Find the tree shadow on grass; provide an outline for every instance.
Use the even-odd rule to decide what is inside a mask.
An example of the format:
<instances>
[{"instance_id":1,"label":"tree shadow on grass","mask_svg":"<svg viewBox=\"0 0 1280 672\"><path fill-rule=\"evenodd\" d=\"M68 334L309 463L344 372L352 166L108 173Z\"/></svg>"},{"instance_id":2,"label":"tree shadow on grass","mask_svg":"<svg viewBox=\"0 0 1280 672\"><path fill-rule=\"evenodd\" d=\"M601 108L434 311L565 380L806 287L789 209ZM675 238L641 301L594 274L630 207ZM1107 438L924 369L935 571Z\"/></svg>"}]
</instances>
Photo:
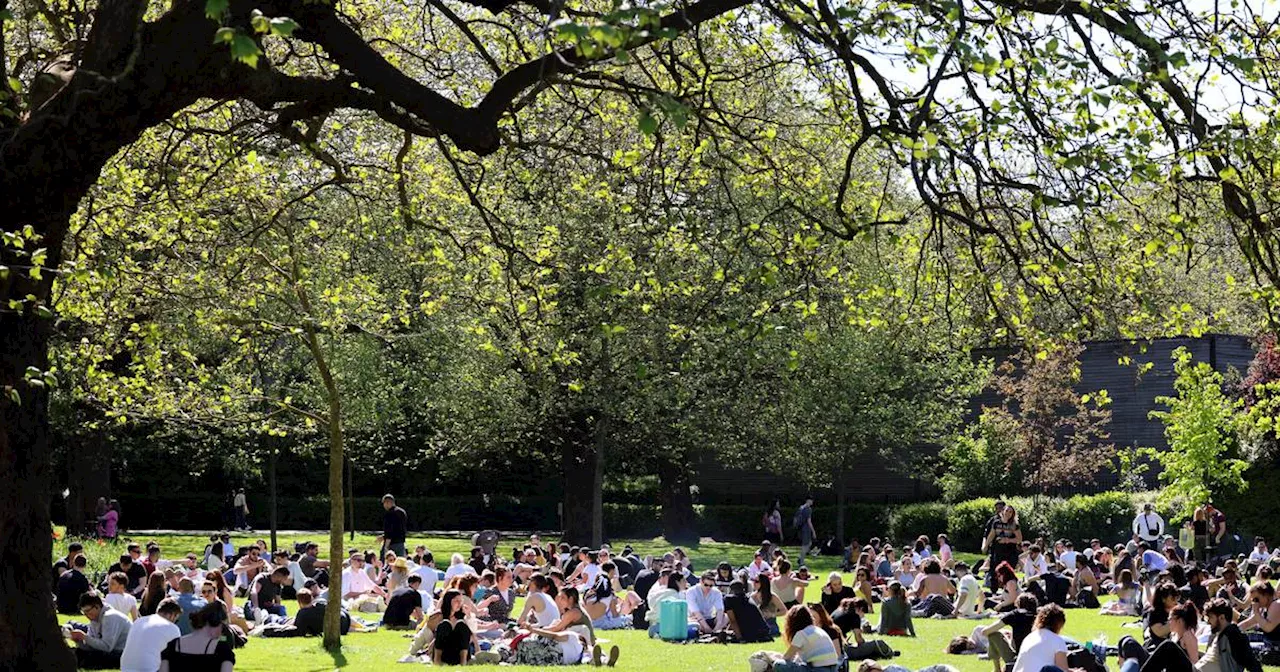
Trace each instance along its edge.
<instances>
[{"instance_id":1,"label":"tree shadow on grass","mask_svg":"<svg viewBox=\"0 0 1280 672\"><path fill-rule=\"evenodd\" d=\"M332 658L335 669L340 668L344 668L348 665L348 661L341 648L330 649L323 646L319 647Z\"/></svg>"}]
</instances>

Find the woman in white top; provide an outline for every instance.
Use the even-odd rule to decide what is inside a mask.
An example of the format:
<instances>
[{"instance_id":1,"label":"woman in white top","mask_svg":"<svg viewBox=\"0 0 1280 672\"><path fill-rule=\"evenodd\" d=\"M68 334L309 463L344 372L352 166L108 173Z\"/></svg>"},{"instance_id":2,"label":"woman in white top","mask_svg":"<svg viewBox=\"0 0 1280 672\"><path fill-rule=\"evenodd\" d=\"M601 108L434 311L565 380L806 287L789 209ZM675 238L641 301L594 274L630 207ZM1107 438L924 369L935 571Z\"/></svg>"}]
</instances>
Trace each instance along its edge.
<instances>
[{"instance_id":1,"label":"woman in white top","mask_svg":"<svg viewBox=\"0 0 1280 672\"><path fill-rule=\"evenodd\" d=\"M136 621L139 616L137 599L132 595L126 592L128 577L122 572L112 572L108 578L108 592L101 601L112 608L125 614L132 620Z\"/></svg>"},{"instance_id":2,"label":"woman in white top","mask_svg":"<svg viewBox=\"0 0 1280 672\"><path fill-rule=\"evenodd\" d=\"M529 590L525 603L524 608L518 619L518 626L522 628L535 627L548 627L560 616L560 612L553 596L558 592L551 581L541 574L534 574L530 580Z\"/></svg>"},{"instance_id":3,"label":"woman in white top","mask_svg":"<svg viewBox=\"0 0 1280 672\"><path fill-rule=\"evenodd\" d=\"M1048 666L1054 666L1061 670L1070 670L1067 660L1067 644L1060 634L1065 624L1065 614L1061 608L1053 603L1039 608L1034 624L1034 630L1022 641L1012 672L1038 672Z\"/></svg>"}]
</instances>

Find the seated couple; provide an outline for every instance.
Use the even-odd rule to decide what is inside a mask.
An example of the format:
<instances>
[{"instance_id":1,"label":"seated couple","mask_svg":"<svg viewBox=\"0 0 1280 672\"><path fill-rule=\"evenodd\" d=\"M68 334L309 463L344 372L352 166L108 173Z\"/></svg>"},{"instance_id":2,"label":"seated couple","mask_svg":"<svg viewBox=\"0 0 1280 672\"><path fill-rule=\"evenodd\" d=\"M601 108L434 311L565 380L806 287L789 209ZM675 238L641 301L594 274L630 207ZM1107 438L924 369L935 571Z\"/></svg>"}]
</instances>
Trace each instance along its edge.
<instances>
[{"instance_id":1,"label":"seated couple","mask_svg":"<svg viewBox=\"0 0 1280 672\"><path fill-rule=\"evenodd\" d=\"M595 665L616 663L619 653L616 646L611 649L607 662L596 642L590 618L582 606L578 589L571 587L561 587L544 575L534 574L530 579L525 607L516 622L518 629L508 630L505 622L483 621L477 618L478 608L472 599L478 579L473 575L460 577L449 585L420 628L411 647L410 656L426 656L437 665L461 665L473 660L479 663L508 662L527 665L579 664L588 650ZM500 588L510 580L510 571L498 567ZM495 635L482 642L478 633Z\"/></svg>"},{"instance_id":2,"label":"seated couple","mask_svg":"<svg viewBox=\"0 0 1280 672\"><path fill-rule=\"evenodd\" d=\"M761 574L755 578L756 592L748 597L745 583L740 579L730 580L727 597L716 585L716 572L710 570L702 574L697 586L690 588L683 573L664 567L658 574L658 579L644 600L650 636L658 637L663 602L682 601L687 605L687 631L690 638L708 634L725 634L741 642L770 642L777 632L776 615L784 610L780 599L769 591L769 575ZM771 615L768 619L764 615L765 610Z\"/></svg>"}]
</instances>

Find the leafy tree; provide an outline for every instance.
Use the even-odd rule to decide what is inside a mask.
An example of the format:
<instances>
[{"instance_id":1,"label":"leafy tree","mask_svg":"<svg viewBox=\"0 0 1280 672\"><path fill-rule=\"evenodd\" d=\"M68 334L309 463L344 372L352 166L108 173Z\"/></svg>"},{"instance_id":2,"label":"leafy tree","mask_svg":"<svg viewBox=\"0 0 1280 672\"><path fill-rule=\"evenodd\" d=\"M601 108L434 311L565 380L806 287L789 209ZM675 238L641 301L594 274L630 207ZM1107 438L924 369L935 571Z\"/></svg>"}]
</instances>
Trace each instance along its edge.
<instances>
[{"instance_id":1,"label":"leafy tree","mask_svg":"<svg viewBox=\"0 0 1280 672\"><path fill-rule=\"evenodd\" d=\"M949 502L957 502L980 497L991 497L1020 494L1025 491L1025 480L1018 447L1018 426L1015 420L1003 414L984 412L975 424L943 448L939 456L939 473L938 484L944 499Z\"/></svg>"},{"instance_id":2,"label":"leafy tree","mask_svg":"<svg viewBox=\"0 0 1280 672\"><path fill-rule=\"evenodd\" d=\"M1015 459L1022 469L1024 486L1037 494L1049 494L1056 488L1090 483L1115 450L1106 429L1111 416L1105 389L1089 395L1077 393L1073 387L1080 379L1078 356L1084 347L1074 343L1059 343L1038 351L1024 349L998 367L993 386L1002 398L1002 406L984 410L984 415L992 416L989 421L1016 428Z\"/></svg>"},{"instance_id":3,"label":"leafy tree","mask_svg":"<svg viewBox=\"0 0 1280 672\"><path fill-rule=\"evenodd\" d=\"M32 539L31 544L5 545L4 566L17 568L13 608L0 609L0 656L25 669L68 669L71 661L53 625L39 569L47 558L48 388L58 380L47 362L52 277L73 270L63 264L72 218L110 159L187 107L245 100L268 114L263 134L322 154L345 110L377 118L394 128L477 154L519 153L524 124L554 126L565 119L543 117L535 99L571 91L617 90L644 103L637 128L654 134L702 109L635 76L636 72L662 72L710 91L718 84L699 47L723 40L745 55L765 53L756 37L786 32L781 58L810 78L801 91L843 128L842 160L749 164L753 181L788 195L792 209L826 211L816 226L852 238L919 220L850 195L859 167L888 150L919 199L928 228L921 245L953 238L968 257L964 289L1011 336L1027 328L1019 306L1036 294L1049 301L1071 297L1062 289L1115 273L1088 253L1093 229L1127 224L1097 215L1128 199L1168 190L1169 216L1145 222L1133 249L1176 256L1200 226L1198 204L1220 202L1231 237L1270 302L1280 269L1270 216L1273 128L1243 112L1224 112L1198 88L1209 74L1267 120L1274 105L1275 35L1256 30L1252 7L1206 8L1185 1L1139 7L1115 1L867 4L837 7L780 0L697 0L671 9L490 0L418 8L366 3L186 0L156 9L134 0L100 0L87 6L0 3L4 42L0 57L10 87L0 87L0 188L6 211L0 244L0 393L0 457L10 468L1 476L0 539ZM992 268L1019 278L1002 292L979 278ZM826 165L838 166L834 184L810 179ZM670 50L662 40L684 34L689 49ZM1075 323L1094 319L1093 311L1071 306ZM385 144L374 166L396 164ZM888 68L917 67L918 76L894 76ZM165 159L155 172L181 171L182 164ZM732 124L715 134L734 138Z\"/></svg>"},{"instance_id":4,"label":"leafy tree","mask_svg":"<svg viewBox=\"0 0 1280 672\"><path fill-rule=\"evenodd\" d=\"M1163 468L1159 479L1165 484L1158 497L1161 504L1167 506L1181 501L1182 514L1189 517L1197 506L1220 495L1243 490L1248 486L1242 475L1249 464L1237 457L1239 450L1236 433L1236 416L1241 404L1224 393L1222 375L1204 362L1196 362L1184 347L1174 352L1176 397L1161 397L1156 400L1167 407L1168 411L1152 411L1150 416L1165 423L1169 450L1150 452Z\"/></svg>"}]
</instances>

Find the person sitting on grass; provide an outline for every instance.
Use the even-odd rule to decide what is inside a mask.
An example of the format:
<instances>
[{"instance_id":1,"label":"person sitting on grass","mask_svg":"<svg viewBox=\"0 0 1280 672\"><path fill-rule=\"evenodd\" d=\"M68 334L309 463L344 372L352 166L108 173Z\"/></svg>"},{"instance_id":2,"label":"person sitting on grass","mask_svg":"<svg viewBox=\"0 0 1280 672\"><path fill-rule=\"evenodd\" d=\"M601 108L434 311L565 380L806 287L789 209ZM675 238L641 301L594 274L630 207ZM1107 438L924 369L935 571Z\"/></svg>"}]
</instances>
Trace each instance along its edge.
<instances>
[{"instance_id":1,"label":"person sitting on grass","mask_svg":"<svg viewBox=\"0 0 1280 672\"><path fill-rule=\"evenodd\" d=\"M79 597L91 590L91 585L85 574L87 566L87 558L83 555L78 555L71 560L71 568L60 575L57 580L56 589L56 602L58 613L66 615L72 615L80 613L79 604Z\"/></svg>"},{"instance_id":2,"label":"person sitting on grass","mask_svg":"<svg viewBox=\"0 0 1280 672\"><path fill-rule=\"evenodd\" d=\"M462 554L458 553L453 553L450 559L450 565L446 570L443 578L446 583L452 579L469 574L476 574L476 572L465 560Z\"/></svg>"},{"instance_id":3,"label":"person sitting on grass","mask_svg":"<svg viewBox=\"0 0 1280 672\"><path fill-rule=\"evenodd\" d=\"M1014 609L1017 597L1020 593L1018 580L1012 566L1007 562L1002 562L995 569L994 576L995 582L1000 591L991 608L998 612L1005 612Z\"/></svg>"},{"instance_id":4,"label":"person sitting on grass","mask_svg":"<svg viewBox=\"0 0 1280 672\"><path fill-rule=\"evenodd\" d=\"M843 585L841 574L833 571L829 574L827 583L821 589L820 602L829 613L835 610L843 600L855 597L856 593L852 587Z\"/></svg>"},{"instance_id":5,"label":"person sitting on grass","mask_svg":"<svg viewBox=\"0 0 1280 672\"><path fill-rule=\"evenodd\" d=\"M791 572L792 566L788 560L782 558L776 562L774 577L772 581L772 588L782 599L785 606L789 609L800 603L796 598L796 594L802 594L808 584L807 580L798 578Z\"/></svg>"},{"instance_id":6,"label":"person sitting on grass","mask_svg":"<svg viewBox=\"0 0 1280 672\"><path fill-rule=\"evenodd\" d=\"M1280 646L1280 601L1275 600L1275 589L1270 583L1258 582L1249 587L1249 599L1252 605L1253 611L1249 617L1240 623L1239 628L1246 632L1253 628L1258 628L1264 641L1271 646Z\"/></svg>"},{"instance_id":7,"label":"person sitting on grass","mask_svg":"<svg viewBox=\"0 0 1280 672\"><path fill-rule=\"evenodd\" d=\"M728 619L725 613L723 595L720 590L715 587L715 575L714 571L709 570L703 573L699 585L687 591L686 598L689 608L689 622L697 627L699 633L705 634L721 632L728 627Z\"/></svg>"},{"instance_id":8,"label":"person sitting on grass","mask_svg":"<svg viewBox=\"0 0 1280 672\"><path fill-rule=\"evenodd\" d=\"M1016 607L1011 611L1003 613L995 622L983 628L981 632L988 640L987 651L995 672L1003 672L1005 664L1014 662L1023 642L1033 629L1038 607L1037 597L1029 593L1022 593L1016 599ZM1002 630L1007 625L1010 630L1008 638Z\"/></svg>"},{"instance_id":9,"label":"person sitting on grass","mask_svg":"<svg viewBox=\"0 0 1280 672\"><path fill-rule=\"evenodd\" d=\"M1032 632L1021 642L1012 672L1047 672L1045 668L1055 668L1061 672L1069 669L1067 658L1068 647L1065 639L1061 636L1066 620L1064 611L1057 604L1050 604L1038 608Z\"/></svg>"},{"instance_id":10,"label":"person sitting on grass","mask_svg":"<svg viewBox=\"0 0 1280 672\"><path fill-rule=\"evenodd\" d=\"M956 591L955 585L942 574L942 567L937 558L929 557L923 561L923 573L918 578L909 594L913 599L913 617L951 616L954 612L954 606L951 600Z\"/></svg>"},{"instance_id":11,"label":"person sitting on grass","mask_svg":"<svg viewBox=\"0 0 1280 672\"><path fill-rule=\"evenodd\" d=\"M421 583L421 577L410 574L405 585L398 588L391 593L382 621L383 626L390 630L413 630L423 621L423 607L422 596L419 590Z\"/></svg>"},{"instance_id":12,"label":"person sitting on grass","mask_svg":"<svg viewBox=\"0 0 1280 672\"><path fill-rule=\"evenodd\" d=\"M774 664L773 668L774 672L835 672L839 668L840 654L834 641L828 633L816 625L812 613L809 608L803 605L795 605L788 611L783 631L783 638L788 647L783 655L783 660Z\"/></svg>"},{"instance_id":13,"label":"person sitting on grass","mask_svg":"<svg viewBox=\"0 0 1280 672\"><path fill-rule=\"evenodd\" d=\"M160 668L163 651L171 641L182 636L175 623L182 613L181 608L175 600L167 598L160 603L155 614L138 619L131 626L120 662L121 672L152 672Z\"/></svg>"},{"instance_id":14,"label":"person sitting on grass","mask_svg":"<svg viewBox=\"0 0 1280 672\"><path fill-rule=\"evenodd\" d=\"M135 621L139 618L137 598L127 592L128 577L119 571L108 575L108 593L103 598L104 603L116 610L129 616L130 619Z\"/></svg>"},{"instance_id":15,"label":"person sitting on grass","mask_svg":"<svg viewBox=\"0 0 1280 672\"><path fill-rule=\"evenodd\" d=\"M771 636L775 637L781 634L777 619L785 615L788 609L780 598L772 589L771 580L768 574L761 574L753 579L754 589L750 597L751 603L759 609Z\"/></svg>"},{"instance_id":16,"label":"person sitting on grass","mask_svg":"<svg viewBox=\"0 0 1280 672\"><path fill-rule=\"evenodd\" d=\"M955 564L954 568L957 586L957 593L955 609L955 615L960 618L980 618L984 615L985 596L980 583L975 576L970 573L968 564L962 560Z\"/></svg>"},{"instance_id":17,"label":"person sitting on grass","mask_svg":"<svg viewBox=\"0 0 1280 672\"><path fill-rule=\"evenodd\" d=\"M530 632L533 636L522 641L517 651L516 664L537 666L558 665L575 665L582 661L587 646L592 650L591 662L598 666L603 662L599 646L595 644L589 617L581 610L578 590L570 585L557 593L556 604L561 616L547 627L531 627ZM614 666L618 659L620 652L617 646L612 646L607 665Z\"/></svg>"},{"instance_id":18,"label":"person sitting on grass","mask_svg":"<svg viewBox=\"0 0 1280 672\"><path fill-rule=\"evenodd\" d=\"M478 647L473 633L466 621L462 600L462 594L456 590L449 590L442 596L440 610L444 617L436 628L432 648L432 662L436 665L465 665L469 662L470 652L474 646Z\"/></svg>"},{"instance_id":19,"label":"person sitting on grass","mask_svg":"<svg viewBox=\"0 0 1280 672\"><path fill-rule=\"evenodd\" d=\"M79 610L90 622L86 631L72 629L69 633L70 638L76 643L75 654L79 669L111 669L118 668L131 626L128 616L105 605L98 594L90 592L82 595L78 602Z\"/></svg>"},{"instance_id":20,"label":"person sitting on grass","mask_svg":"<svg viewBox=\"0 0 1280 672\"><path fill-rule=\"evenodd\" d=\"M235 660L232 644L223 639L223 627L226 620L225 606L216 602L206 605L190 618L194 630L189 634L171 641L162 653L160 672L183 672L189 670L217 670L221 672L233 672Z\"/></svg>"},{"instance_id":21,"label":"person sitting on grass","mask_svg":"<svg viewBox=\"0 0 1280 672\"><path fill-rule=\"evenodd\" d=\"M877 629L877 633L883 636L917 636L912 621L911 607L907 600L906 590L901 583L895 581L888 584L886 597L881 606L879 623Z\"/></svg>"},{"instance_id":22,"label":"person sitting on grass","mask_svg":"<svg viewBox=\"0 0 1280 672\"><path fill-rule=\"evenodd\" d=\"M119 572L126 574L129 580L126 589L130 593L137 597L141 596L148 574L141 564L135 561L131 554L127 553L119 556L119 561L108 568L108 575ZM130 547L136 547L135 543Z\"/></svg>"},{"instance_id":23,"label":"person sitting on grass","mask_svg":"<svg viewBox=\"0 0 1280 672\"><path fill-rule=\"evenodd\" d=\"M1127 569L1121 571L1117 583L1113 586L1112 591L1118 598L1110 602L1100 610L1099 614L1131 617L1140 615L1141 587L1133 579L1132 571Z\"/></svg>"},{"instance_id":24,"label":"person sitting on grass","mask_svg":"<svg viewBox=\"0 0 1280 672\"><path fill-rule=\"evenodd\" d=\"M259 611L283 619L287 617L287 611L282 603L281 588L290 578L290 571L288 567L277 567L269 573L259 574L252 584L250 592L250 603L254 607L252 615L255 619L266 620L257 615Z\"/></svg>"},{"instance_id":25,"label":"person sitting on grass","mask_svg":"<svg viewBox=\"0 0 1280 672\"><path fill-rule=\"evenodd\" d=\"M773 638L766 622L759 609L751 602L746 593L746 585L743 581L736 579L729 584L729 594L724 599L724 610L728 620L728 629L740 642L749 643L770 642Z\"/></svg>"},{"instance_id":26,"label":"person sitting on grass","mask_svg":"<svg viewBox=\"0 0 1280 672\"><path fill-rule=\"evenodd\" d=\"M342 572L340 583L341 597L343 601L352 600L357 602L364 601L380 606L386 595L384 590L373 581L365 570L365 556L358 551L350 556L348 568Z\"/></svg>"},{"instance_id":27,"label":"person sitting on grass","mask_svg":"<svg viewBox=\"0 0 1280 672\"><path fill-rule=\"evenodd\" d=\"M855 569L855 573L852 588L854 592L854 596L861 597L867 601L868 605L874 604L876 591L872 580L873 574L872 569L866 566L860 566Z\"/></svg>"},{"instance_id":28,"label":"person sitting on grass","mask_svg":"<svg viewBox=\"0 0 1280 672\"><path fill-rule=\"evenodd\" d=\"M660 606L663 602L675 600L686 600L687 582L683 574L671 571L664 582L656 583L646 599L649 606L646 616L646 620L649 624L649 636L658 637L661 610Z\"/></svg>"},{"instance_id":29,"label":"person sitting on grass","mask_svg":"<svg viewBox=\"0 0 1280 672\"><path fill-rule=\"evenodd\" d=\"M1153 593L1151 603L1144 616L1146 623L1146 628L1144 632L1144 646L1150 651L1154 649L1169 638L1172 631L1169 623L1171 610L1177 605L1179 590L1170 582L1165 582L1158 585Z\"/></svg>"}]
</instances>

